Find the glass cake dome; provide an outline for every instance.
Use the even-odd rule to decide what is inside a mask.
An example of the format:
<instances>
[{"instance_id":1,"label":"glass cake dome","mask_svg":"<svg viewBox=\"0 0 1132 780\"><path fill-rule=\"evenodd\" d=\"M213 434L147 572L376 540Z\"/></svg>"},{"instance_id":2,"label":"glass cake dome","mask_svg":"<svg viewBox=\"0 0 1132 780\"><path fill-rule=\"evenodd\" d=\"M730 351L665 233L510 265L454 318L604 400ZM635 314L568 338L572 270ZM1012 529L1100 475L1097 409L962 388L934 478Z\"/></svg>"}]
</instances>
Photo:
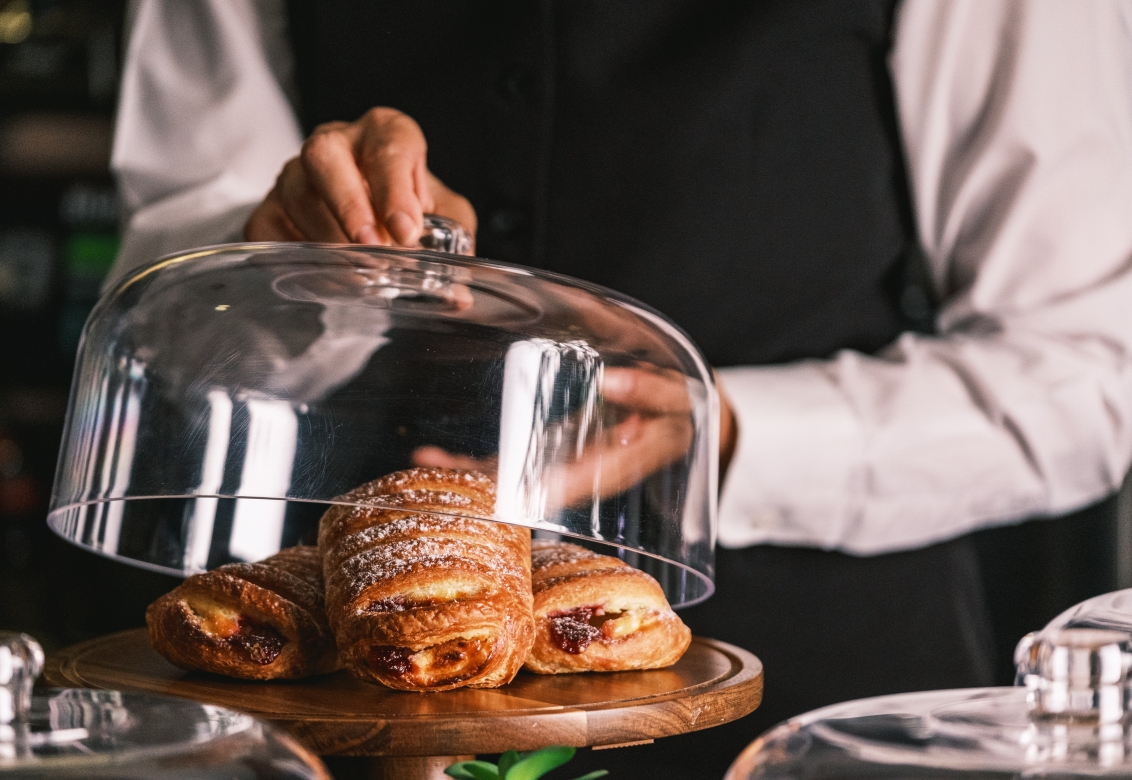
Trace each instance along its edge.
<instances>
[{"instance_id":1,"label":"glass cake dome","mask_svg":"<svg viewBox=\"0 0 1132 780\"><path fill-rule=\"evenodd\" d=\"M1132 628L1131 589L1093 598L1065 612L1040 631L1023 637L1016 648L1017 686L1010 687L946 690L891 695L837 704L793 718L756 739L733 763L724 780L847 780L887 778L906 780L1007 780L1015 778L1132 778Z\"/></svg>"},{"instance_id":2,"label":"glass cake dome","mask_svg":"<svg viewBox=\"0 0 1132 780\"><path fill-rule=\"evenodd\" d=\"M249 716L223 708L151 694L82 689L50 689L32 692L32 684L42 668L44 655L36 642L26 635L0 632L0 778L25 780L113 778L165 778L177 780L331 780L323 764L289 736Z\"/></svg>"},{"instance_id":3,"label":"glass cake dome","mask_svg":"<svg viewBox=\"0 0 1132 780\"><path fill-rule=\"evenodd\" d=\"M1068 609L1053 619L1044 630L1055 630L1065 628L1094 628L1123 631L1132 633L1132 589L1125 589L1100 595L1082 602Z\"/></svg>"},{"instance_id":4,"label":"glass cake dome","mask_svg":"<svg viewBox=\"0 0 1132 780\"><path fill-rule=\"evenodd\" d=\"M359 484L414 464L480 470L497 480L498 501L491 519L597 543L657 577L673 605L695 603L711 594L718 462L718 399L710 369L691 340L664 316L619 293L557 274L443 252L340 245L264 243L217 246L163 258L137 270L106 292L86 323L78 357L48 522L65 539L101 554L159 571L185 575L236 560L258 560L294 543L311 542L325 507Z\"/></svg>"}]
</instances>

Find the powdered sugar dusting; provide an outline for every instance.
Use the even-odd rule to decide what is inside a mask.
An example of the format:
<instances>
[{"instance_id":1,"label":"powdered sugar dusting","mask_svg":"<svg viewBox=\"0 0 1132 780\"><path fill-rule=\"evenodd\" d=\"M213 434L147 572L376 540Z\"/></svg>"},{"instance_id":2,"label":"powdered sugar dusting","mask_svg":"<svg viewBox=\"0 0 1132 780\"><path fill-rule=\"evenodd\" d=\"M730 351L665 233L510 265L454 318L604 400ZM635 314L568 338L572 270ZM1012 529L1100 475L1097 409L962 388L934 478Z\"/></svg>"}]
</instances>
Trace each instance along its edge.
<instances>
[{"instance_id":1,"label":"powdered sugar dusting","mask_svg":"<svg viewBox=\"0 0 1132 780\"><path fill-rule=\"evenodd\" d=\"M473 540L500 536L498 525L492 522L456 517L447 517L430 514L398 514L391 520L381 523L379 517L377 524L351 533L339 542L334 551L334 559L341 560L351 557L362 550L399 539L414 538L425 536L441 536L451 538L463 538Z\"/></svg>"},{"instance_id":2,"label":"powdered sugar dusting","mask_svg":"<svg viewBox=\"0 0 1132 780\"><path fill-rule=\"evenodd\" d=\"M580 562L580 561L611 557L598 554L578 545L558 541L544 540L533 540L532 545L532 568L536 570L552 566Z\"/></svg>"},{"instance_id":3,"label":"powdered sugar dusting","mask_svg":"<svg viewBox=\"0 0 1132 780\"><path fill-rule=\"evenodd\" d=\"M444 498L436 497L441 502L462 502L483 504L489 513L494 510L495 496L495 484L490 478L477 472L430 468L414 468L393 473L360 486L340 497L344 501L369 503L367 499L398 495L429 494L447 494Z\"/></svg>"},{"instance_id":4,"label":"powdered sugar dusting","mask_svg":"<svg viewBox=\"0 0 1132 780\"><path fill-rule=\"evenodd\" d=\"M346 602L352 600L372 586L409 573L426 569L449 569L478 570L494 578L498 577L515 581L507 584L512 590L516 583L525 581L526 573L520 564L500 554L498 548L461 539L422 537L391 542L363 550L343 562L331 576L337 583L342 583Z\"/></svg>"},{"instance_id":5,"label":"powdered sugar dusting","mask_svg":"<svg viewBox=\"0 0 1132 780\"><path fill-rule=\"evenodd\" d=\"M328 594L333 598L329 608L342 619L341 609L346 608L354 615L376 618L387 612L398 612L399 580L408 588L413 586L403 577L436 569L464 579L480 580L488 586L484 594L504 591L529 603L531 586L528 558L519 550L524 549L530 532L490 521L495 502L494 483L480 473L421 468L397 472L361 486L339 498L362 506L334 506L324 515L319 539L325 546Z\"/></svg>"}]
</instances>

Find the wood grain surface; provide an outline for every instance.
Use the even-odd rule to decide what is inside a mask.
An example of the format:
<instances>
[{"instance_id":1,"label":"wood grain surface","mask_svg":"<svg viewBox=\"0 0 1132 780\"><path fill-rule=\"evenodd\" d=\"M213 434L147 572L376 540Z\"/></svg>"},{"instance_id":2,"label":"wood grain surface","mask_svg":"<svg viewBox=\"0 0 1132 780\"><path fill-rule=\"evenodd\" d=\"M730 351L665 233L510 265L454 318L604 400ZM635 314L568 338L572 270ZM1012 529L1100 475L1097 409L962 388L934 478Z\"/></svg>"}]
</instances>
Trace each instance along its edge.
<instances>
[{"instance_id":1,"label":"wood grain surface","mask_svg":"<svg viewBox=\"0 0 1132 780\"><path fill-rule=\"evenodd\" d=\"M712 639L697 638L677 665L664 670L543 676L523 672L508 686L487 690L462 689L436 693L401 692L355 680L344 671L298 681L250 682L183 670L169 664L151 648L144 628L104 636L65 649L47 659L44 675L50 685L140 691L176 696L247 712L283 727L319 755L418 756L495 753L510 749L531 750L553 744L584 746L613 745L674 735L719 725L749 714L761 703L763 674L760 660L747 651Z\"/></svg>"}]
</instances>

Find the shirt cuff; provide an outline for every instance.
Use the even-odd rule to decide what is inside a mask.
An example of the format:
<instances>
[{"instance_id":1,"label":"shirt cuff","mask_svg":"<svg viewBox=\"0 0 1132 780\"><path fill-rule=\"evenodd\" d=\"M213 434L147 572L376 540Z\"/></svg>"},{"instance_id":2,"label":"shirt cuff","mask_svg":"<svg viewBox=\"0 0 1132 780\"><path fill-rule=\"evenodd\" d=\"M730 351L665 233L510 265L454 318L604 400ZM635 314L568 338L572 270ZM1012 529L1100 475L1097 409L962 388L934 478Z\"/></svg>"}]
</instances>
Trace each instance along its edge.
<instances>
[{"instance_id":1,"label":"shirt cuff","mask_svg":"<svg viewBox=\"0 0 1132 780\"><path fill-rule=\"evenodd\" d=\"M734 412L738 428L738 443L721 493L719 539L723 547L740 547L766 542L832 547L844 538L845 526L853 515L849 497L860 493L863 430L857 415L819 362L804 362L785 366L728 368L717 371Z\"/></svg>"}]
</instances>

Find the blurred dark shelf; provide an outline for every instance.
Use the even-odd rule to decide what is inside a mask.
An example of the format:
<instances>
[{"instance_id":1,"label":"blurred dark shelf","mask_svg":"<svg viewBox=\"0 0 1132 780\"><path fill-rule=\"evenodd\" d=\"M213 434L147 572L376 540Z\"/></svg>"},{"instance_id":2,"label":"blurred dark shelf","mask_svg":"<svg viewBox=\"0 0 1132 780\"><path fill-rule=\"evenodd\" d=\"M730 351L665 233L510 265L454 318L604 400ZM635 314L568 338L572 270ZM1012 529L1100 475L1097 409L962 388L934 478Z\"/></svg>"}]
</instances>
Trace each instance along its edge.
<instances>
[{"instance_id":1,"label":"blurred dark shelf","mask_svg":"<svg viewBox=\"0 0 1132 780\"><path fill-rule=\"evenodd\" d=\"M0 367L0 568L0 629L28 631L40 639L49 650L116 628L140 625L147 603L170 586L169 579L134 570L74 548L51 534L45 521L79 335L118 247L118 208L109 162L124 29L125 0L0 0Z\"/></svg>"},{"instance_id":2,"label":"blurred dark shelf","mask_svg":"<svg viewBox=\"0 0 1132 780\"><path fill-rule=\"evenodd\" d=\"M112 138L112 122L109 116L69 112L25 112L10 116L0 123L0 175L19 178L67 178L77 176L104 176L109 167Z\"/></svg>"},{"instance_id":3,"label":"blurred dark shelf","mask_svg":"<svg viewBox=\"0 0 1132 780\"><path fill-rule=\"evenodd\" d=\"M53 110L111 112L116 97L122 48L121 39L125 13L125 0L0 0L0 104L6 111Z\"/></svg>"}]
</instances>

